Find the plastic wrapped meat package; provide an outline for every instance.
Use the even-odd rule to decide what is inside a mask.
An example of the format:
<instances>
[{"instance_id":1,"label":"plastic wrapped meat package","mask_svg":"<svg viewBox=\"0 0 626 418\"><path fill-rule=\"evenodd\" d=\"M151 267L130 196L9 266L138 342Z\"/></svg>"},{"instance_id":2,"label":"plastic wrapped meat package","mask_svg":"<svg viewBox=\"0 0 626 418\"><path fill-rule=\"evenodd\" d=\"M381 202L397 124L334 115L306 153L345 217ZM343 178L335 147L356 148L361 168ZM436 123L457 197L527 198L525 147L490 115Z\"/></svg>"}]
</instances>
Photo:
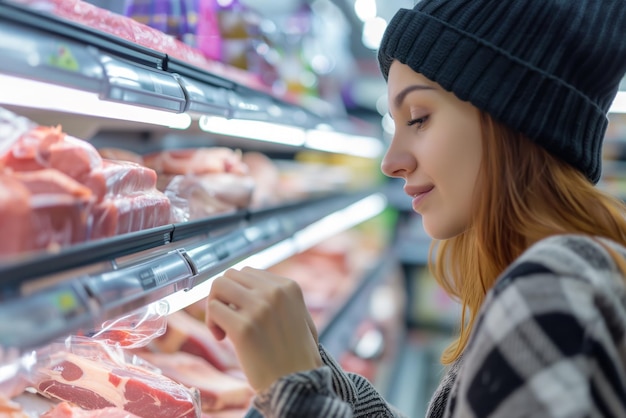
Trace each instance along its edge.
<instances>
[{"instance_id":1,"label":"plastic wrapped meat package","mask_svg":"<svg viewBox=\"0 0 626 418\"><path fill-rule=\"evenodd\" d=\"M181 222L204 218L212 215L231 212L248 207L251 202L255 187L255 179L248 174L248 168L242 160L240 152L224 147L215 147L211 148L203 148L168 150L144 156L145 165L157 171L159 178L158 187L169 199L172 205L172 221Z\"/></svg>"},{"instance_id":2,"label":"plastic wrapped meat package","mask_svg":"<svg viewBox=\"0 0 626 418\"><path fill-rule=\"evenodd\" d=\"M161 300L144 307L136 310L113 320L109 320L102 323L98 330L93 330L86 335L92 339L103 342L110 346L117 346L127 349L136 349L145 347L153 340L161 336L166 332L167 322L167 304Z\"/></svg>"},{"instance_id":3,"label":"plastic wrapped meat package","mask_svg":"<svg viewBox=\"0 0 626 418\"><path fill-rule=\"evenodd\" d=\"M167 418L200 418L200 401L198 389L187 387L163 375L160 370L134 355L130 349L139 350L164 332L166 324L166 309L162 302L157 302L111 321L104 322L100 328L86 335L75 335L54 342L10 362L8 358L1 364L12 367L13 375L10 379L0 380L0 389L8 398L1 400L10 407L18 407L30 416L42 416L48 418L72 417ZM4 371L0 376L11 376Z\"/></svg>"},{"instance_id":4,"label":"plastic wrapped meat package","mask_svg":"<svg viewBox=\"0 0 626 418\"><path fill-rule=\"evenodd\" d=\"M247 382L238 362L233 346L228 340L217 341L204 323L185 311L179 311L167 316L168 324L165 334L151 341L150 345L151 353L138 353L138 355L162 370L164 374L186 385L199 388L203 412L211 412L227 410L238 410L241 417L245 415L245 411L249 406L253 396L253 391Z\"/></svg>"},{"instance_id":5,"label":"plastic wrapped meat package","mask_svg":"<svg viewBox=\"0 0 626 418\"><path fill-rule=\"evenodd\" d=\"M199 399L197 390L188 388L164 376L154 369L141 365L133 364L130 357L117 347L108 345L100 341L83 337L70 337L64 343L52 344L38 352L38 365L34 368L31 378L32 383L39 394L56 400L69 402L86 410L96 410L106 408L118 408L144 418L198 418L200 411Z\"/></svg>"},{"instance_id":6,"label":"plastic wrapped meat package","mask_svg":"<svg viewBox=\"0 0 626 418\"><path fill-rule=\"evenodd\" d=\"M66 135L60 127L50 127L38 126L27 119L0 108L0 199L0 207L3 230L12 231L13 241L0 243L0 256L12 255L35 250L54 250L68 245L154 227L170 223L170 204L168 198L156 189L157 176L154 171L135 163L122 161L104 160L93 146L86 141Z\"/></svg>"},{"instance_id":7,"label":"plastic wrapped meat package","mask_svg":"<svg viewBox=\"0 0 626 418\"><path fill-rule=\"evenodd\" d=\"M59 340L23 356L0 356L0 417L88 418L199 418L203 416L244 416L254 394L240 370L233 348L228 343L216 341L206 326L182 311L167 316L167 305L160 301L113 320L106 321L96 329ZM6 410L17 415L2 415Z\"/></svg>"},{"instance_id":8,"label":"plastic wrapped meat package","mask_svg":"<svg viewBox=\"0 0 626 418\"><path fill-rule=\"evenodd\" d=\"M221 48L221 38L217 36L209 36L203 35L199 50L159 30L139 22L133 19L96 6L88 2L80 0L14 0L34 9L50 13L67 20L90 27L176 58L219 75L231 78L249 87L268 90L268 87L262 84L258 76L249 72L225 65L218 61ZM203 34L218 33L219 28L202 23L200 30Z\"/></svg>"}]
</instances>

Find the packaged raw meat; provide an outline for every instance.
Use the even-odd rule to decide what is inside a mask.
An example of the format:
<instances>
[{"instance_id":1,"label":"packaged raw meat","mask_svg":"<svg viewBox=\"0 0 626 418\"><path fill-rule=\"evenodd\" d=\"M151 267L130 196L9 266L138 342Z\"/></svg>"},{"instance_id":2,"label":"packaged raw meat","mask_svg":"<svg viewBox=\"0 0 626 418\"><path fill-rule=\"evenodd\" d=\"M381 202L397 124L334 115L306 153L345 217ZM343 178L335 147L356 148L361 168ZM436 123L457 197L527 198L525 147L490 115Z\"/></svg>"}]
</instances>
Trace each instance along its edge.
<instances>
[{"instance_id":1,"label":"packaged raw meat","mask_svg":"<svg viewBox=\"0 0 626 418\"><path fill-rule=\"evenodd\" d=\"M0 256L35 250L54 250L72 244L160 226L170 222L170 201L164 194L156 189L157 175L154 170L129 161L103 160L97 150L88 142L66 135L60 127L48 127L38 126L4 109L0 109L0 133L7 137L0 137L0 146L5 151L0 154L0 211L10 216L12 223L6 230L14 230L16 239L9 243L0 244Z\"/></svg>"},{"instance_id":2,"label":"packaged raw meat","mask_svg":"<svg viewBox=\"0 0 626 418\"><path fill-rule=\"evenodd\" d=\"M33 171L28 171L9 173L11 177L15 178L27 188L31 194L38 195L46 194L49 195L56 195L58 194L70 196L89 202L93 194L91 189L83 185L67 175L55 169L40 169Z\"/></svg>"},{"instance_id":3,"label":"packaged raw meat","mask_svg":"<svg viewBox=\"0 0 626 418\"><path fill-rule=\"evenodd\" d=\"M79 182L83 183L92 171L102 166L102 159L95 148L87 142L64 134L60 126L54 127L38 126L20 136L6 152L0 155L0 167L14 171L31 171L49 168L58 170Z\"/></svg>"},{"instance_id":4,"label":"packaged raw meat","mask_svg":"<svg viewBox=\"0 0 626 418\"><path fill-rule=\"evenodd\" d=\"M106 321L101 325L100 329L86 334L94 340L101 341L108 345L117 345L126 349L132 349L144 347L152 340L164 334L167 326L167 304L162 301L158 301L151 304L112 320Z\"/></svg>"},{"instance_id":5,"label":"packaged raw meat","mask_svg":"<svg viewBox=\"0 0 626 418\"><path fill-rule=\"evenodd\" d=\"M168 150L151 154L144 157L145 164L155 170L158 174L158 181L157 188L165 193L172 205L172 222L180 222L205 218L220 213L232 212L238 209L249 207L255 187L254 179L248 174L248 168L242 161L241 152L224 147Z\"/></svg>"},{"instance_id":6,"label":"packaged raw meat","mask_svg":"<svg viewBox=\"0 0 626 418\"><path fill-rule=\"evenodd\" d=\"M217 369L221 371L238 370L240 366L233 347L229 340L217 341L205 324L195 319L187 313L183 311L178 311L167 316L167 327L164 335L152 341L151 345L159 351L165 353L173 353L181 351L196 355L206 360Z\"/></svg>"},{"instance_id":7,"label":"packaged raw meat","mask_svg":"<svg viewBox=\"0 0 626 418\"><path fill-rule=\"evenodd\" d=\"M90 234L90 239L98 239L142 230L167 224L170 220L170 201L165 195L155 189L151 191L137 192L109 197L92 208L92 227Z\"/></svg>"},{"instance_id":8,"label":"packaged raw meat","mask_svg":"<svg viewBox=\"0 0 626 418\"><path fill-rule=\"evenodd\" d=\"M98 7L82 0L49 0L55 5L52 11L55 15L116 36L120 38L135 42L134 35L132 28L132 22L113 12Z\"/></svg>"},{"instance_id":9,"label":"packaged raw meat","mask_svg":"<svg viewBox=\"0 0 626 418\"><path fill-rule=\"evenodd\" d=\"M231 173L243 175L248 174L248 168L242 161L241 156L241 152L224 147L213 147L209 148L180 149L172 150L167 150L151 154L144 156L144 161L146 165L159 173L170 174L197 174L220 173Z\"/></svg>"},{"instance_id":10,"label":"packaged raw meat","mask_svg":"<svg viewBox=\"0 0 626 418\"><path fill-rule=\"evenodd\" d=\"M4 256L8 256L20 253L26 251L30 248L28 237L32 237L34 234L30 221L32 213L30 205L30 192L21 182L9 176L0 174L0 229L5 237L13 237L13 239L4 239L0 240L0 255Z\"/></svg>"},{"instance_id":11,"label":"packaged raw meat","mask_svg":"<svg viewBox=\"0 0 626 418\"><path fill-rule=\"evenodd\" d=\"M21 136L35 128L37 124L24 117L15 114L1 107L0 108L0 155L5 154Z\"/></svg>"},{"instance_id":12,"label":"packaged raw meat","mask_svg":"<svg viewBox=\"0 0 626 418\"><path fill-rule=\"evenodd\" d=\"M161 370L164 375L188 387L197 388L200 392L202 411L215 411L230 408L244 408L248 406L254 394L253 390L245 380L236 378L219 371L204 359L194 355L183 352L174 353L143 353L138 355Z\"/></svg>"},{"instance_id":13,"label":"packaged raw meat","mask_svg":"<svg viewBox=\"0 0 626 418\"><path fill-rule=\"evenodd\" d=\"M90 237L87 226L91 202L65 194L31 194L30 203L32 213L30 222L35 233L28 239L30 243L28 250L45 250L54 251L63 246L86 241Z\"/></svg>"},{"instance_id":14,"label":"packaged raw meat","mask_svg":"<svg viewBox=\"0 0 626 418\"><path fill-rule=\"evenodd\" d=\"M41 416L40 418L139 418L138 416L122 409L115 407L107 407L102 409L90 410L86 410L66 402L61 402Z\"/></svg>"},{"instance_id":15,"label":"packaged raw meat","mask_svg":"<svg viewBox=\"0 0 626 418\"><path fill-rule=\"evenodd\" d=\"M34 388L43 396L69 402L87 410L94 410L113 407L122 409L143 418L198 418L200 414L200 404L198 391L184 386L148 368L132 364L126 360L122 351L92 339L73 337L68 339L62 344L52 344L38 352L38 362L30 378Z\"/></svg>"},{"instance_id":16,"label":"packaged raw meat","mask_svg":"<svg viewBox=\"0 0 626 418\"><path fill-rule=\"evenodd\" d=\"M280 171L277 165L269 158L265 155L259 152L245 152L242 156L242 161L248 168L250 176L254 179L254 191L252 197L251 206L256 207L260 207L278 203L280 202L280 196L278 192L280 187Z\"/></svg>"},{"instance_id":17,"label":"packaged raw meat","mask_svg":"<svg viewBox=\"0 0 626 418\"><path fill-rule=\"evenodd\" d=\"M155 191L157 183L157 175L155 171L142 165L136 163L125 161L104 160L101 171L105 182L106 196L115 196L133 193L143 191Z\"/></svg>"},{"instance_id":18,"label":"packaged raw meat","mask_svg":"<svg viewBox=\"0 0 626 418\"><path fill-rule=\"evenodd\" d=\"M13 238L0 243L0 256L6 256L36 250L46 249L51 250L67 244L84 241L87 237L86 221L91 204L91 191L64 174L54 170L39 170L33 172L15 173L15 175L0 174L0 209L3 215L0 221L4 234Z\"/></svg>"},{"instance_id":19,"label":"packaged raw meat","mask_svg":"<svg viewBox=\"0 0 626 418\"><path fill-rule=\"evenodd\" d=\"M17 350L4 350L0 346L0 405L2 405L4 400L8 400L24 392L28 385L28 373L30 366L30 356L27 354L20 356ZM1 412L0 417L2 417Z\"/></svg>"},{"instance_id":20,"label":"packaged raw meat","mask_svg":"<svg viewBox=\"0 0 626 418\"><path fill-rule=\"evenodd\" d=\"M169 182L163 191L172 204L172 222L181 222L205 218L216 214L232 212L236 210L249 207L255 187L254 179L250 177L228 173L214 173L216 174L192 175L180 175L172 176Z\"/></svg>"}]
</instances>

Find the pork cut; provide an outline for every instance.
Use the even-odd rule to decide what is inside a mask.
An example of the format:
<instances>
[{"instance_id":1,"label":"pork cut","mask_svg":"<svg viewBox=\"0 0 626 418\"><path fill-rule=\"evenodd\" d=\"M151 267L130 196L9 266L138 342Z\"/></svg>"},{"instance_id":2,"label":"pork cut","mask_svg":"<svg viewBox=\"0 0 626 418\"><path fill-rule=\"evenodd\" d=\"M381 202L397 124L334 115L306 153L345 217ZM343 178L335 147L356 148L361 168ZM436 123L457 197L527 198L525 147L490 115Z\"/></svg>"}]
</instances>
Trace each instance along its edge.
<instances>
[{"instance_id":1,"label":"pork cut","mask_svg":"<svg viewBox=\"0 0 626 418\"><path fill-rule=\"evenodd\" d=\"M69 402L87 410L101 409L111 407L117 407L143 418L199 418L200 408L197 391L193 391L164 376L138 366L116 364L99 358L87 358L68 352L60 352L52 355L50 365L40 369L34 386L41 395Z\"/></svg>"},{"instance_id":2,"label":"pork cut","mask_svg":"<svg viewBox=\"0 0 626 418\"><path fill-rule=\"evenodd\" d=\"M0 156L0 165L15 171L32 171L47 168L57 169L76 180L83 183L93 170L101 167L102 159L95 148L87 142L70 136L63 133L60 126L54 127L39 126L20 137L12 146L8 152Z\"/></svg>"},{"instance_id":3,"label":"pork cut","mask_svg":"<svg viewBox=\"0 0 626 418\"><path fill-rule=\"evenodd\" d=\"M173 205L173 221L180 222L205 218L220 213L227 213L249 206L254 188L254 179L248 176L236 175L229 173L221 173L217 174L193 175L177 175L173 176L161 175L160 178L169 180L163 191Z\"/></svg>"},{"instance_id":4,"label":"pork cut","mask_svg":"<svg viewBox=\"0 0 626 418\"><path fill-rule=\"evenodd\" d=\"M246 381L232 377L218 370L205 360L197 356L182 352L168 354L160 353L140 353L141 357L160 369L164 375L188 387L194 387L200 391L202 411L215 411L230 408L243 408L249 405L254 392Z\"/></svg>"},{"instance_id":5,"label":"pork cut","mask_svg":"<svg viewBox=\"0 0 626 418\"><path fill-rule=\"evenodd\" d=\"M139 191L152 191L156 189L157 179L157 175L154 170L132 162L108 160L103 160L101 168L95 169L85 178L85 183L96 195L99 201L106 197L122 195L132 193Z\"/></svg>"},{"instance_id":6,"label":"pork cut","mask_svg":"<svg viewBox=\"0 0 626 418\"><path fill-rule=\"evenodd\" d=\"M83 185L67 175L55 169L39 169L41 170L18 172L11 173L11 176L18 180L27 187L32 194L61 194L83 199L88 202L92 197L92 193L91 189Z\"/></svg>"},{"instance_id":7,"label":"pork cut","mask_svg":"<svg viewBox=\"0 0 626 418\"><path fill-rule=\"evenodd\" d=\"M31 196L30 202L32 214L30 220L34 233L32 237L26 237L30 242L29 249L36 250L44 249L53 250L66 245L85 241L89 238L87 228L87 219L89 215L90 202L64 194L40 194Z\"/></svg>"},{"instance_id":8,"label":"pork cut","mask_svg":"<svg viewBox=\"0 0 626 418\"><path fill-rule=\"evenodd\" d=\"M3 256L17 254L29 249L28 238L34 233L30 221L31 214L30 201L30 194L28 190L21 182L7 175L0 175L0 229L5 239L0 239L0 254Z\"/></svg>"},{"instance_id":9,"label":"pork cut","mask_svg":"<svg viewBox=\"0 0 626 418\"><path fill-rule=\"evenodd\" d=\"M159 351L167 353L174 353L180 351L196 355L206 360L216 368L221 371L225 371L241 369L234 349L231 343L227 340L220 341L216 339L206 325L202 322L197 320L184 311L178 311L168 315L167 321L167 327L164 335L152 341L152 343Z\"/></svg>"},{"instance_id":10,"label":"pork cut","mask_svg":"<svg viewBox=\"0 0 626 418\"><path fill-rule=\"evenodd\" d=\"M92 410L85 410L79 407L66 402L61 402L41 416L40 418L136 418L138 416L119 408L113 407L107 407L102 409Z\"/></svg>"},{"instance_id":11,"label":"pork cut","mask_svg":"<svg viewBox=\"0 0 626 418\"><path fill-rule=\"evenodd\" d=\"M170 222L170 200L162 193L156 190L148 192L140 192L108 198L96 205L91 212L93 216L90 239L97 239L132 232L164 225Z\"/></svg>"},{"instance_id":12,"label":"pork cut","mask_svg":"<svg viewBox=\"0 0 626 418\"><path fill-rule=\"evenodd\" d=\"M157 171L157 173L172 174L197 174L220 173L231 173L241 175L248 175L248 169L241 159L241 152L236 151L226 147L211 147L207 148L200 148L167 150L151 154L144 156L144 163L149 167Z\"/></svg>"}]
</instances>

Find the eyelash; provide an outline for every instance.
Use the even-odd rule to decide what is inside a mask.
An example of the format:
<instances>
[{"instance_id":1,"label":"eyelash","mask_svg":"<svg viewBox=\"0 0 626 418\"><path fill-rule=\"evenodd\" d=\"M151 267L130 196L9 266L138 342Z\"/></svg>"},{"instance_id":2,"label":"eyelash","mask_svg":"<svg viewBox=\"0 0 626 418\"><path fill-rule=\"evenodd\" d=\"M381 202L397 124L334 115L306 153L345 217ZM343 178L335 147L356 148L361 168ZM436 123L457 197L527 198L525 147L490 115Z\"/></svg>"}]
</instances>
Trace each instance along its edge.
<instances>
[{"instance_id":1,"label":"eyelash","mask_svg":"<svg viewBox=\"0 0 626 418\"><path fill-rule=\"evenodd\" d=\"M407 126L411 126L419 124L418 129L422 128L423 126L429 118L429 115L411 120L407 123Z\"/></svg>"}]
</instances>

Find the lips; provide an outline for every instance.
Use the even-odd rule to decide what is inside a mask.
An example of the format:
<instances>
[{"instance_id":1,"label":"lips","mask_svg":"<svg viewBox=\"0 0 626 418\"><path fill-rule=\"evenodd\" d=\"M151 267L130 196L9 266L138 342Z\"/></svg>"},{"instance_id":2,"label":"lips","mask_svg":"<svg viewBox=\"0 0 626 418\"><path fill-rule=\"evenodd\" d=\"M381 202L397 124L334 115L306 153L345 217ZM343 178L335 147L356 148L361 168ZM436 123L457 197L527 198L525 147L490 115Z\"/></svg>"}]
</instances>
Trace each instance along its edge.
<instances>
[{"instance_id":1,"label":"lips","mask_svg":"<svg viewBox=\"0 0 626 418\"><path fill-rule=\"evenodd\" d=\"M405 186L404 190L406 194L414 198L420 195L430 192L434 187L434 185L424 185L422 186Z\"/></svg>"},{"instance_id":2,"label":"lips","mask_svg":"<svg viewBox=\"0 0 626 418\"><path fill-rule=\"evenodd\" d=\"M408 186L404 189L407 194L413 198L412 203L412 207L417 213L419 204L430 194L430 192L434 189L434 185L425 185L421 186Z\"/></svg>"}]
</instances>

